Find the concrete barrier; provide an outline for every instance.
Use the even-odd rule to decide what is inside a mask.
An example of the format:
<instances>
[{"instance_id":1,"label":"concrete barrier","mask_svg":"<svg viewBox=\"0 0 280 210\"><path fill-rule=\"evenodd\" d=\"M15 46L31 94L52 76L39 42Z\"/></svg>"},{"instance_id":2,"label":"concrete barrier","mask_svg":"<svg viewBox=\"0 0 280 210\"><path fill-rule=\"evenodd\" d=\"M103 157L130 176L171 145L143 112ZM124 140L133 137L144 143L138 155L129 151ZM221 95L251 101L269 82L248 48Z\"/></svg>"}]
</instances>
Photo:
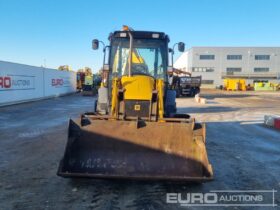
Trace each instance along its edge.
<instances>
[{"instance_id":1,"label":"concrete barrier","mask_svg":"<svg viewBox=\"0 0 280 210\"><path fill-rule=\"evenodd\" d=\"M274 127L274 119L278 117L279 116L271 115L265 115L264 118L264 124L271 127Z\"/></svg>"},{"instance_id":2,"label":"concrete barrier","mask_svg":"<svg viewBox=\"0 0 280 210\"><path fill-rule=\"evenodd\" d=\"M74 72L59 71L59 70L45 68L13 63L8 62L0 61L0 106L19 103L28 101L37 100L50 97L58 96L75 92L76 90L76 73Z\"/></svg>"},{"instance_id":3,"label":"concrete barrier","mask_svg":"<svg viewBox=\"0 0 280 210\"><path fill-rule=\"evenodd\" d=\"M76 74L77 73L73 72L60 71L52 69L49 69L44 71L44 86L45 96L51 97L52 96L56 96L70 93L76 91Z\"/></svg>"},{"instance_id":4,"label":"concrete barrier","mask_svg":"<svg viewBox=\"0 0 280 210\"><path fill-rule=\"evenodd\" d=\"M280 130L280 116L279 118L275 118L274 121L274 128Z\"/></svg>"},{"instance_id":5,"label":"concrete barrier","mask_svg":"<svg viewBox=\"0 0 280 210\"><path fill-rule=\"evenodd\" d=\"M200 98L200 103L202 104L206 104L207 102L206 98Z\"/></svg>"},{"instance_id":6,"label":"concrete barrier","mask_svg":"<svg viewBox=\"0 0 280 210\"><path fill-rule=\"evenodd\" d=\"M200 95L198 94L195 95L195 100L197 103L206 104L207 103L207 99L205 98L200 97Z\"/></svg>"}]
</instances>

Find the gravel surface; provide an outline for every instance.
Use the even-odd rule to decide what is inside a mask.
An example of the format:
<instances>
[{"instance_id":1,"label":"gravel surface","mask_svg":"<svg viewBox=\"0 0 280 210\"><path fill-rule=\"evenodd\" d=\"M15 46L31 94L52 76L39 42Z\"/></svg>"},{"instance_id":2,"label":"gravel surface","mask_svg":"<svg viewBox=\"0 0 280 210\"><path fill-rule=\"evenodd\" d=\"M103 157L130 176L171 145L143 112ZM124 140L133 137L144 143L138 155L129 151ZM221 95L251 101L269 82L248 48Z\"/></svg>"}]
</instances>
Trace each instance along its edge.
<instances>
[{"instance_id":1,"label":"gravel surface","mask_svg":"<svg viewBox=\"0 0 280 210\"><path fill-rule=\"evenodd\" d=\"M13 209L138 209L199 209L203 207L182 207L178 204L166 204L166 193L181 193L202 192L206 193L212 190L279 190L275 194L275 203L280 205L280 132L263 125L263 118L265 114L280 114L280 93L244 92L224 92L216 90L203 90L201 96L207 98L207 104L197 104L193 98L177 98L177 104L179 113L189 113L199 121L207 123L207 147L209 159L214 169L214 181L202 184L161 182L146 182L82 179L66 179L56 176L58 164L63 154L67 138L68 119L77 117L84 111L93 111L94 97L83 97L79 94L18 105L4 107L0 108L0 210ZM233 207L239 209L248 209L251 207ZM217 207L205 207L205 209L217 209ZM232 209L232 207L219 207L221 208ZM273 207L265 207L269 209Z\"/></svg>"}]
</instances>

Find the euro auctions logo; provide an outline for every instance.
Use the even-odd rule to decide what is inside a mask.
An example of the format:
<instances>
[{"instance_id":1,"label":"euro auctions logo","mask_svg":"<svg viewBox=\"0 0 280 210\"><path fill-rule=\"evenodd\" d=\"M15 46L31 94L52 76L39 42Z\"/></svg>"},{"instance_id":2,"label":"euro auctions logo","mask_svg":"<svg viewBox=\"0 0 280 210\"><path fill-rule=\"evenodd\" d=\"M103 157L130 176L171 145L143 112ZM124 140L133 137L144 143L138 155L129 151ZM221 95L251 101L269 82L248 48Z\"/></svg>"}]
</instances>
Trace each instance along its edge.
<instances>
[{"instance_id":1,"label":"euro auctions logo","mask_svg":"<svg viewBox=\"0 0 280 210\"><path fill-rule=\"evenodd\" d=\"M63 86L64 82L63 79L52 79L51 82L52 86Z\"/></svg>"},{"instance_id":2,"label":"euro auctions logo","mask_svg":"<svg viewBox=\"0 0 280 210\"><path fill-rule=\"evenodd\" d=\"M4 88L8 89L6 88L11 88L11 77L7 77L9 76L5 77L0 77L0 88L4 89Z\"/></svg>"},{"instance_id":3,"label":"euro auctions logo","mask_svg":"<svg viewBox=\"0 0 280 210\"><path fill-rule=\"evenodd\" d=\"M64 78L55 78L51 79L51 86L54 87L58 88L63 87L69 87L70 85L70 78L66 77L62 77Z\"/></svg>"},{"instance_id":4,"label":"euro auctions logo","mask_svg":"<svg viewBox=\"0 0 280 210\"><path fill-rule=\"evenodd\" d=\"M6 75L2 76L1 74L0 79L0 91L19 90L24 90L35 89L35 76L25 75Z\"/></svg>"},{"instance_id":5,"label":"euro auctions logo","mask_svg":"<svg viewBox=\"0 0 280 210\"><path fill-rule=\"evenodd\" d=\"M181 206L199 204L216 204L218 201L218 195L215 193L185 193L187 194L179 193L167 193L166 202L169 203L177 203L181 205Z\"/></svg>"},{"instance_id":6,"label":"euro auctions logo","mask_svg":"<svg viewBox=\"0 0 280 210\"><path fill-rule=\"evenodd\" d=\"M207 193L166 193L166 203L171 204L177 204L182 207L197 206L223 206L225 207L230 206L234 206L238 207L243 206L259 206L266 207L264 206L276 207L277 205L275 202L275 194L278 192L275 190L213 190Z\"/></svg>"}]
</instances>

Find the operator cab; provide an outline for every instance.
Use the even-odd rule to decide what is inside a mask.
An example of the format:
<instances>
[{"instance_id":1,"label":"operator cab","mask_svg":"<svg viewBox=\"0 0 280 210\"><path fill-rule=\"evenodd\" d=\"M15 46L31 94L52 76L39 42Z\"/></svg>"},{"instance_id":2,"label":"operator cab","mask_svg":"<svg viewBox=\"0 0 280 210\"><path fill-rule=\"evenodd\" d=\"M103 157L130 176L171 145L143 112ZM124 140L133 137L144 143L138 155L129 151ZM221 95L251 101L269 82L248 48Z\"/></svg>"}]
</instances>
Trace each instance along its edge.
<instances>
[{"instance_id":1,"label":"operator cab","mask_svg":"<svg viewBox=\"0 0 280 210\"><path fill-rule=\"evenodd\" d=\"M129 33L131 33L133 40L132 50L131 67L131 76L136 75L143 75L150 76L156 79L162 79L166 80L166 75L168 64L168 44L169 40L168 36L163 33L159 32L133 31L116 31L110 35L109 39L111 43L111 52L109 58L109 65L110 71L113 75L113 77L121 77L129 74L129 64L130 42L130 38Z\"/></svg>"},{"instance_id":2,"label":"operator cab","mask_svg":"<svg viewBox=\"0 0 280 210\"><path fill-rule=\"evenodd\" d=\"M103 43L103 50L104 54L103 61L103 88L99 89L99 95L98 99L97 110L101 110L98 104L104 104L103 107L109 107L101 113L108 113L111 109L111 113L115 111L114 100L124 100L127 106L129 102L140 103L139 101L147 103L147 107L146 112L139 117L146 117L151 115L151 103L159 98L161 105L159 105L162 110L160 116L160 117L172 115L170 113L176 112L176 105L175 101L176 97L176 91L172 90L168 84L169 77L168 73L173 73L173 60L174 48L178 43L178 51L183 52L185 47L184 43L180 42L173 45L173 49L168 48L169 36L162 32L140 31L135 31L127 27L126 27L121 31L116 31L110 34L109 37L110 45L107 46L101 41L94 39L92 43L92 47L94 50L98 49L99 43ZM171 65L169 63L169 52L172 56ZM124 114L128 117L128 111ZM112 97L114 94L119 96ZM164 102L166 106L162 106ZM170 109L167 107L173 107ZM153 115L156 116L155 112Z\"/></svg>"}]
</instances>

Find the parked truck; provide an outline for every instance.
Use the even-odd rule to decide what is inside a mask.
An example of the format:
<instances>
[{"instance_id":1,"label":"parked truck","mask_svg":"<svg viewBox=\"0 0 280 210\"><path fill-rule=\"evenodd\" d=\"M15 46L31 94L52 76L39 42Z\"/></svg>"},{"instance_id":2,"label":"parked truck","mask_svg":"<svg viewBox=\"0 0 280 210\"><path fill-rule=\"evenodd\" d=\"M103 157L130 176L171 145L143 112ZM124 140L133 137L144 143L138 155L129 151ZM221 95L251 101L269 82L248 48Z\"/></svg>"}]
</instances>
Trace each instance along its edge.
<instances>
[{"instance_id":1,"label":"parked truck","mask_svg":"<svg viewBox=\"0 0 280 210\"><path fill-rule=\"evenodd\" d=\"M193 97L200 92L201 80L201 76L191 77L193 76L182 76L178 78L178 82L177 97L184 96L189 96Z\"/></svg>"},{"instance_id":2,"label":"parked truck","mask_svg":"<svg viewBox=\"0 0 280 210\"><path fill-rule=\"evenodd\" d=\"M200 92L200 89L202 77L201 76L197 76L193 77L190 72L183 71L183 70L173 68L173 74L175 75L173 80L175 85L174 84L176 91L176 97L185 96L189 96L193 97Z\"/></svg>"}]
</instances>

